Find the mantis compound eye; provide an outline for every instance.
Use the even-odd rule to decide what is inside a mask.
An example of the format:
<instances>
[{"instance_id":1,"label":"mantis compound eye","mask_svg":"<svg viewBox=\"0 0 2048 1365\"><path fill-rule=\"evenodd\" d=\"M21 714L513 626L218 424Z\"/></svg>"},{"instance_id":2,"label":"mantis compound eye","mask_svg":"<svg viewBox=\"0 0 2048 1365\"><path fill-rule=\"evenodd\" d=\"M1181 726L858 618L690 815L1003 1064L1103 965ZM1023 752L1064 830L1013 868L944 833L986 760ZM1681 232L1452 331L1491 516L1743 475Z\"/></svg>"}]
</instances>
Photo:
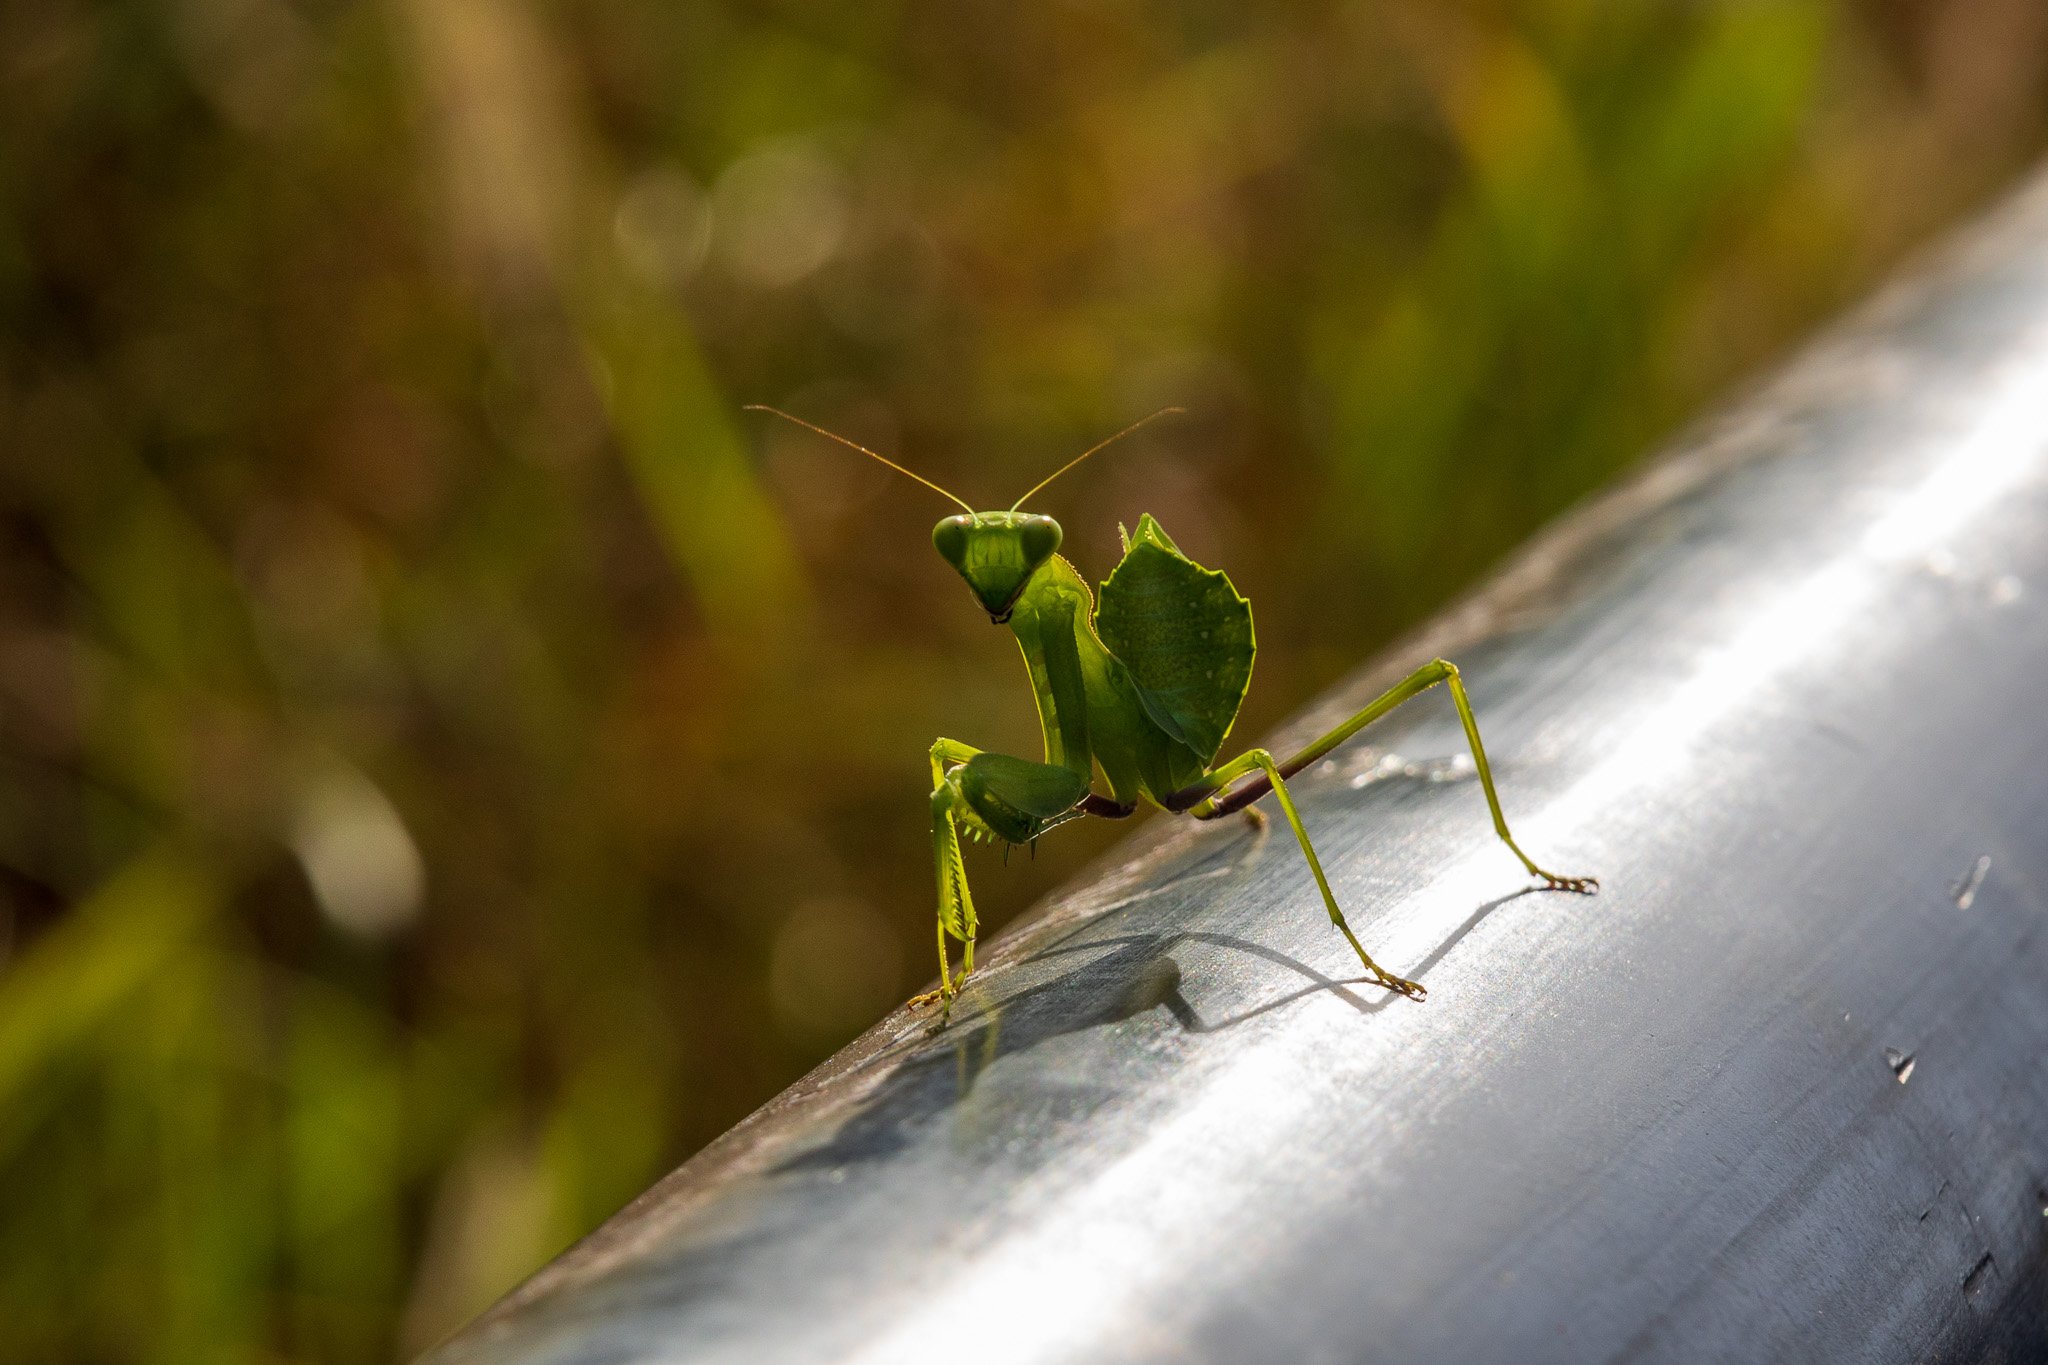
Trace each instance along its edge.
<instances>
[{"instance_id":1,"label":"mantis compound eye","mask_svg":"<svg viewBox=\"0 0 2048 1365\"><path fill-rule=\"evenodd\" d=\"M963 515L956 515L941 520L934 528L932 536L935 547L944 559L957 570L963 570L971 531L971 518Z\"/></svg>"},{"instance_id":2,"label":"mantis compound eye","mask_svg":"<svg viewBox=\"0 0 2048 1365\"><path fill-rule=\"evenodd\" d=\"M1058 549L1062 538L1062 529L1053 518L1041 516L1021 516L1016 524L1020 542L1026 563L1034 567L1044 562Z\"/></svg>"}]
</instances>

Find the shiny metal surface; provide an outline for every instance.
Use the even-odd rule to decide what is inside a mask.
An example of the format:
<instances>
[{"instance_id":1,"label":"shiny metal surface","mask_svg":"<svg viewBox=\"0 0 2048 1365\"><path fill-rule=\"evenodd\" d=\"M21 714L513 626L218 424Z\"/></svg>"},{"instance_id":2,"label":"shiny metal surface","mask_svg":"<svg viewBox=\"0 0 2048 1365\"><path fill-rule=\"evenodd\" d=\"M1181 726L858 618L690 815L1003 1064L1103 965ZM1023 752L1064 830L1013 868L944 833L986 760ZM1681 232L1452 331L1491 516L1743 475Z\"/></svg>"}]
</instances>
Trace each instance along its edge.
<instances>
[{"instance_id":1,"label":"shiny metal surface","mask_svg":"<svg viewBox=\"0 0 2048 1365\"><path fill-rule=\"evenodd\" d=\"M2048 323L2048 179L1637 480L1548 533L1484 594L1358 678L1279 740L1301 742L1437 651L1464 667L1518 835L1535 855L1602 877L1598 899L1535 892L1490 831L1448 701L1433 693L1297 781L1297 794L1354 925L1382 962L1429 985L1424 1006L1365 987L1284 830L1152 820L1122 856L1000 941L969 1000L941 1034L899 1013L647 1194L431 1358L456 1362L1310 1360L1901 1360L2048 1355Z\"/></svg>"}]
</instances>

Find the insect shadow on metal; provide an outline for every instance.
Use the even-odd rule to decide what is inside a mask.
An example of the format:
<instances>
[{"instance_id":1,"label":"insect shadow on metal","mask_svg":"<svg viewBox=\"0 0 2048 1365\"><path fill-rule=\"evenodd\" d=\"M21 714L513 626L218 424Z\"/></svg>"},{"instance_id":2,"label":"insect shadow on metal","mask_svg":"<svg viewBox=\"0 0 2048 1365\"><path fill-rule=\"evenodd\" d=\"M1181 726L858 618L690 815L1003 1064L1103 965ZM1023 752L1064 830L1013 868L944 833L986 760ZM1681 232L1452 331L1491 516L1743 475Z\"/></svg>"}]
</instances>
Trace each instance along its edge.
<instances>
[{"instance_id":1,"label":"insect shadow on metal","mask_svg":"<svg viewBox=\"0 0 2048 1365\"><path fill-rule=\"evenodd\" d=\"M842 436L770 406L750 405L849 447L934 490L964 509L934 526L934 548L964 579L993 624L1008 626L1022 647L1043 733L1044 761L1032 762L940 737L931 747L931 830L937 877L939 987L911 1001L916 1010L937 1004L944 1019L972 970L977 924L959 839L1029 845L1060 824L1085 816L1128 818L1143 802L1205 820L1241 811L1258 821L1251 803L1271 792L1292 829L1330 917L1379 986L1419 1001L1425 987L1381 968L1350 928L1335 898L1285 782L1402 703L1441 683L1449 686L1499 838L1549 888L1591 894L1598 880L1547 872L1521 849L1510 832L1459 670L1444 658L1430 661L1350 718L1284 761L1257 747L1221 764L1214 762L1247 694L1256 646L1250 605L1225 574L1188 559L1148 512L1132 532L1120 526L1123 558L1096 593L1058 552L1062 530L1054 518L1021 510L1027 499L1107 446L1178 407L1153 413L1071 459L1002 511L981 512L940 485ZM960 970L953 971L949 939L962 944ZM1094 790L1098 772L1108 792Z\"/></svg>"}]
</instances>

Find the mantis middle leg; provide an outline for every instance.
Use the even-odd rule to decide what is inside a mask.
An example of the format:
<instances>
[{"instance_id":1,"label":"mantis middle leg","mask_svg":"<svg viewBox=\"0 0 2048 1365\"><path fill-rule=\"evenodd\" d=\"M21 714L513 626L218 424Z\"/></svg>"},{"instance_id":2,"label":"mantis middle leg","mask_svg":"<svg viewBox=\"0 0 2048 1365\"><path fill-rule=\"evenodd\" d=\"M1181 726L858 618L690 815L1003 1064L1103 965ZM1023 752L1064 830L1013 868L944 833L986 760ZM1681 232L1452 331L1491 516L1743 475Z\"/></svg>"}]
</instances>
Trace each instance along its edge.
<instances>
[{"instance_id":1,"label":"mantis middle leg","mask_svg":"<svg viewBox=\"0 0 2048 1365\"><path fill-rule=\"evenodd\" d=\"M1334 896L1284 780L1280 767L1268 751L1255 748L1206 775L1205 782L1219 788L1252 771L1260 771L1276 797L1307 861L1332 923L1339 929L1378 984L1418 1001L1426 998L1426 989L1418 983L1390 973L1375 962L1348 924ZM1209 818L1198 805L1193 812L1203 818Z\"/></svg>"},{"instance_id":2,"label":"mantis middle leg","mask_svg":"<svg viewBox=\"0 0 2048 1365\"><path fill-rule=\"evenodd\" d=\"M1214 818L1245 807L1271 789L1281 791L1280 779L1300 772L1382 716L1441 682L1447 684L1461 721L1498 837L1504 842L1531 874L1540 878L1550 887L1588 895L1598 889L1597 878L1561 876L1541 867L1525 853L1513 837L1501 807L1478 727L1457 667L1445 659L1436 659L1419 669L1341 725L1310 744L1269 773L1232 791L1224 791L1231 781L1253 770L1241 760L1215 771L1168 803L1170 808L1189 809L1198 819ZM1180 805L1178 798L1187 798L1187 805Z\"/></svg>"}]
</instances>

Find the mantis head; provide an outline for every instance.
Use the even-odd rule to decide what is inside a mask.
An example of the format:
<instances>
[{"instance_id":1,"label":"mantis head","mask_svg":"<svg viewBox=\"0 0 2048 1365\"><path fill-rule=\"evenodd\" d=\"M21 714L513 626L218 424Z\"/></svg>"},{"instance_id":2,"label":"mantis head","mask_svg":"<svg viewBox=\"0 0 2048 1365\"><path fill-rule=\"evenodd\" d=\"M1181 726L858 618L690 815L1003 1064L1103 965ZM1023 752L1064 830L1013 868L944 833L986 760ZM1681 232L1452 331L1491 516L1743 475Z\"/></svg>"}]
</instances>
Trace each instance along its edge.
<instances>
[{"instance_id":1,"label":"mantis head","mask_svg":"<svg viewBox=\"0 0 2048 1365\"><path fill-rule=\"evenodd\" d=\"M1011 510L950 516L940 521L933 530L933 542L940 555L959 572L995 624L1007 622L1020 595L1036 570L1057 550L1062 538L1061 526L1051 517Z\"/></svg>"},{"instance_id":2,"label":"mantis head","mask_svg":"<svg viewBox=\"0 0 2048 1365\"><path fill-rule=\"evenodd\" d=\"M1055 553L1062 539L1061 527L1050 517L1020 511L1022 503L1069 470L1108 445L1160 416L1185 411L1177 407L1164 408L1134 423L1075 457L1029 490L1006 511L977 512L962 499L920 475L844 437L766 405L747 405L750 410L764 411L791 421L874 459L945 496L963 508L964 514L947 517L935 526L932 539L941 556L961 574L995 624L1007 622L1033 573Z\"/></svg>"}]
</instances>

